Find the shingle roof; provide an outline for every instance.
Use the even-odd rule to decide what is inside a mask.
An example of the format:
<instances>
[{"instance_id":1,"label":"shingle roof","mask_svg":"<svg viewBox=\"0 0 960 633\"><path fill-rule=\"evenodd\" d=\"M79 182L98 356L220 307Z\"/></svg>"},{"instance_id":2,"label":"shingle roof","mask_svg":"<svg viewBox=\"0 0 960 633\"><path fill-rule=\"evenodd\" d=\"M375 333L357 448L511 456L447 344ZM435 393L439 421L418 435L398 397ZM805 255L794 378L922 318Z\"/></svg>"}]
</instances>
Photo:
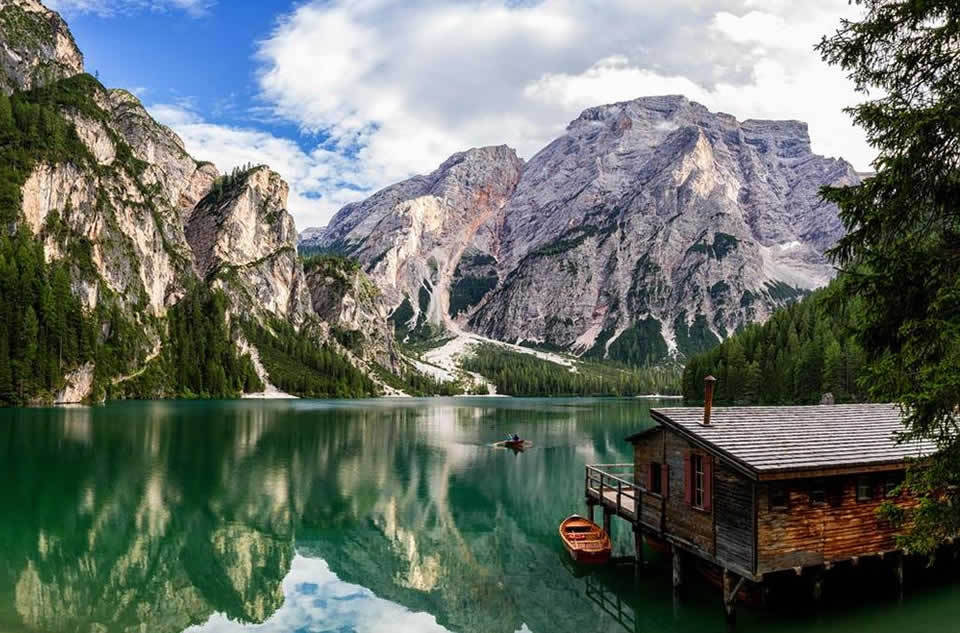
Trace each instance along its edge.
<instances>
[{"instance_id":1,"label":"shingle roof","mask_svg":"<svg viewBox=\"0 0 960 633\"><path fill-rule=\"evenodd\" d=\"M654 419L682 433L698 439L759 474L798 470L808 470L889 464L903 461L906 457L922 457L936 451L933 442L896 443L896 434L903 429L899 408L890 404L838 405L759 407L715 407L712 411L710 426L702 426L703 409L698 407L653 409Z\"/></svg>"}]
</instances>

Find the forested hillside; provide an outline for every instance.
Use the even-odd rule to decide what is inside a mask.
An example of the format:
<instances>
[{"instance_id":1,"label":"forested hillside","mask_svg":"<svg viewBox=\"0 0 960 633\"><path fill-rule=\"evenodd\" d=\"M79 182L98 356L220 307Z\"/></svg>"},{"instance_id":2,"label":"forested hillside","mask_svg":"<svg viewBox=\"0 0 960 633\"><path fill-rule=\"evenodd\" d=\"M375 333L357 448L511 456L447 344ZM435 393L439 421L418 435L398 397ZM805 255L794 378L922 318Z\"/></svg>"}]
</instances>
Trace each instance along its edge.
<instances>
[{"instance_id":1,"label":"forested hillside","mask_svg":"<svg viewBox=\"0 0 960 633\"><path fill-rule=\"evenodd\" d=\"M834 285L776 312L765 324L748 326L710 351L690 358L684 371L683 396L690 401L703 401L703 377L713 374L718 380L715 399L727 403L750 404L802 404L819 403L823 393L833 393L836 402L863 401L866 393L856 384L864 368L865 354L853 336L851 328L863 308L858 300L839 303L827 300Z\"/></svg>"},{"instance_id":2,"label":"forested hillside","mask_svg":"<svg viewBox=\"0 0 960 633\"><path fill-rule=\"evenodd\" d=\"M461 365L464 369L481 374L496 385L499 394L517 396L631 396L653 394L676 394L678 390L679 369L671 366L640 368L620 368L605 364L593 363L578 363L576 373L567 367L529 355L508 350L493 344L484 344L475 348L472 355L465 357Z\"/></svg>"}]
</instances>

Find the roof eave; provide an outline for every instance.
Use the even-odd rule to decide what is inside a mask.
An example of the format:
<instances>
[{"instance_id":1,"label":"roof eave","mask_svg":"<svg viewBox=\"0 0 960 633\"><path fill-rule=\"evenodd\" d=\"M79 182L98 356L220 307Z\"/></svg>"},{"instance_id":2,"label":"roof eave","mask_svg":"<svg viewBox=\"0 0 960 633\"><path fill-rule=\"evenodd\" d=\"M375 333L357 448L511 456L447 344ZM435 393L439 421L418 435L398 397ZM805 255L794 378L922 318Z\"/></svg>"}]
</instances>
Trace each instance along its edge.
<instances>
[{"instance_id":1,"label":"roof eave","mask_svg":"<svg viewBox=\"0 0 960 633\"><path fill-rule=\"evenodd\" d=\"M685 426L674 422L667 416L656 410L651 410L651 414L655 421L675 432L690 442L707 451L728 461L736 470L750 479L757 481L760 479L759 472L747 463L693 432Z\"/></svg>"},{"instance_id":2,"label":"roof eave","mask_svg":"<svg viewBox=\"0 0 960 633\"><path fill-rule=\"evenodd\" d=\"M633 434L625 438L625 441L633 443L640 439L657 431L662 431L664 426L658 425L643 430Z\"/></svg>"}]
</instances>

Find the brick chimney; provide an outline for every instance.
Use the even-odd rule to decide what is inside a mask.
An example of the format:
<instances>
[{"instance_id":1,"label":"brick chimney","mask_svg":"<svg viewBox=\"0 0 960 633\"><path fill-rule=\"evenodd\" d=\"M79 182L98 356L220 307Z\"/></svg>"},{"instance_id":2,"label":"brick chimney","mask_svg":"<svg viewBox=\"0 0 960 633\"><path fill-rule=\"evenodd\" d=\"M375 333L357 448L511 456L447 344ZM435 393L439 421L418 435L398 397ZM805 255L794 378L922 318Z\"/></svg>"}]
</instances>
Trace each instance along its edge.
<instances>
[{"instance_id":1,"label":"brick chimney","mask_svg":"<svg viewBox=\"0 0 960 633\"><path fill-rule=\"evenodd\" d=\"M701 424L704 426L711 426L711 414L713 401L714 389L717 379L711 375L709 375L704 379L705 387L705 395L703 419Z\"/></svg>"}]
</instances>

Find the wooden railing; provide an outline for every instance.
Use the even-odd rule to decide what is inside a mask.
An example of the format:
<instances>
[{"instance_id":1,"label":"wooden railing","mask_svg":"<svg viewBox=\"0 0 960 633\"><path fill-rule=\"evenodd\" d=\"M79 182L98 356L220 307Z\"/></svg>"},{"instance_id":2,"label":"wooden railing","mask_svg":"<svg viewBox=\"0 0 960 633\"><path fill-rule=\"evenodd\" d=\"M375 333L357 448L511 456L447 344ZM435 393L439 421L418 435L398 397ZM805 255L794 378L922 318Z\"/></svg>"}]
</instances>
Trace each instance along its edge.
<instances>
[{"instance_id":1,"label":"wooden railing","mask_svg":"<svg viewBox=\"0 0 960 633\"><path fill-rule=\"evenodd\" d=\"M585 475L585 494L589 497L595 497L601 503L614 506L618 514L636 519L640 510L642 488L634 482L634 464L596 464L586 466Z\"/></svg>"}]
</instances>

